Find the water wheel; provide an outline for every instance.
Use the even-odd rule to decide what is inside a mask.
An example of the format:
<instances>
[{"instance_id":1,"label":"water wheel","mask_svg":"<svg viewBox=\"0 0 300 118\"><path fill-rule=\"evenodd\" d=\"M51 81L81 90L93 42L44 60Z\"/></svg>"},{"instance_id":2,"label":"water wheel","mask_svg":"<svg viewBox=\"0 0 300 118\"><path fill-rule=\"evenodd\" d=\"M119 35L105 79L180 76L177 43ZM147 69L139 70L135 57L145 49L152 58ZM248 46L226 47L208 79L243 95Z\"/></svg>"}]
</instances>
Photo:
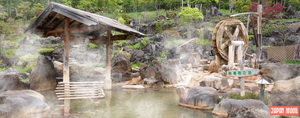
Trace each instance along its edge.
<instances>
[{"instance_id":1,"label":"water wheel","mask_svg":"<svg viewBox=\"0 0 300 118\"><path fill-rule=\"evenodd\" d=\"M215 28L213 32L212 40L212 44L213 50L217 56L217 58L219 58L222 60L228 61L228 57L229 53L228 54L228 49L231 44L231 41L244 41L243 51L243 55L245 55L246 52L248 47L249 41L248 34L247 30L242 22L236 19L227 19L218 23ZM235 60L237 56L237 51L235 51Z\"/></svg>"}]
</instances>

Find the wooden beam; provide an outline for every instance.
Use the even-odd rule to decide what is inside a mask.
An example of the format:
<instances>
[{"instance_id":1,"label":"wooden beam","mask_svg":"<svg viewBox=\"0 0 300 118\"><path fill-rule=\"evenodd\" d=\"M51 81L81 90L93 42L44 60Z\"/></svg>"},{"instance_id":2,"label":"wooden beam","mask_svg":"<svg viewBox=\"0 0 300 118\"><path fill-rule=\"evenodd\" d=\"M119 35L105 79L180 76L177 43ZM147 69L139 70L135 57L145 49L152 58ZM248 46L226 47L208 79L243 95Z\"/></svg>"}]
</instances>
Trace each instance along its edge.
<instances>
[{"instance_id":1,"label":"wooden beam","mask_svg":"<svg viewBox=\"0 0 300 118\"><path fill-rule=\"evenodd\" d=\"M134 35L116 35L111 37L113 38L111 40L115 41L116 40L123 40L134 39L137 37Z\"/></svg>"},{"instance_id":2,"label":"wooden beam","mask_svg":"<svg viewBox=\"0 0 300 118\"><path fill-rule=\"evenodd\" d=\"M111 29L107 30L107 36L108 38L106 46L107 47L106 50L106 75L104 89L109 90L111 90L111 35L112 37L111 32L111 30L109 30Z\"/></svg>"},{"instance_id":3,"label":"wooden beam","mask_svg":"<svg viewBox=\"0 0 300 118\"><path fill-rule=\"evenodd\" d=\"M64 42L64 54L66 59L62 61L65 61L64 65L63 78L63 82L70 82L69 79L69 31L68 29L69 25L68 21L69 23L68 19L65 19L65 27L64 31L65 35Z\"/></svg>"},{"instance_id":4,"label":"wooden beam","mask_svg":"<svg viewBox=\"0 0 300 118\"><path fill-rule=\"evenodd\" d=\"M259 13L257 12L243 12L245 13L241 13L230 15L229 16L230 18L242 15L247 15L254 14L259 15Z\"/></svg>"},{"instance_id":5,"label":"wooden beam","mask_svg":"<svg viewBox=\"0 0 300 118\"><path fill-rule=\"evenodd\" d=\"M46 28L59 14L60 13L55 13L57 14L44 26Z\"/></svg>"},{"instance_id":6,"label":"wooden beam","mask_svg":"<svg viewBox=\"0 0 300 118\"><path fill-rule=\"evenodd\" d=\"M73 20L70 24L69 26L70 28L78 22L75 20Z\"/></svg>"},{"instance_id":7,"label":"wooden beam","mask_svg":"<svg viewBox=\"0 0 300 118\"><path fill-rule=\"evenodd\" d=\"M66 17L65 17L60 21L59 22L56 26L55 26L51 29L53 30L60 27L61 26L65 23L65 21Z\"/></svg>"}]
</instances>

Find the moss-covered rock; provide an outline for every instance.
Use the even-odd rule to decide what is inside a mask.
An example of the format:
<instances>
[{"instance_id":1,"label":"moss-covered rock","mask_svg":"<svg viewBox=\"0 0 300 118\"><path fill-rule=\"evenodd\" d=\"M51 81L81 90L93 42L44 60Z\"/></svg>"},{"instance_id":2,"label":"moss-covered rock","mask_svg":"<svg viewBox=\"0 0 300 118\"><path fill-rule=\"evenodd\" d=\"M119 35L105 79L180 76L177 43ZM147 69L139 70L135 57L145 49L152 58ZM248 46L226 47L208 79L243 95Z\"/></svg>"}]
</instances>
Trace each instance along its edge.
<instances>
[{"instance_id":1,"label":"moss-covered rock","mask_svg":"<svg viewBox=\"0 0 300 118\"><path fill-rule=\"evenodd\" d=\"M38 49L38 53L42 55L51 55L51 53L55 50L52 48L41 48L43 49Z\"/></svg>"}]
</instances>

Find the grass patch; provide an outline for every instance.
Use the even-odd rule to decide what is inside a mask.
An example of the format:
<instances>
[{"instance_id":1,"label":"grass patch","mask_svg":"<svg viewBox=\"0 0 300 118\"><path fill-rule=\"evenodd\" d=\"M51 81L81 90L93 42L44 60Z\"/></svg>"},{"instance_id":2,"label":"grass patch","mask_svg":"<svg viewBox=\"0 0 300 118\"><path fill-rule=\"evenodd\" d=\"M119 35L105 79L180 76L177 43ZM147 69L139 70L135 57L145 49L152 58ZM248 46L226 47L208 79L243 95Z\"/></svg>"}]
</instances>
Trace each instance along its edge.
<instances>
[{"instance_id":1,"label":"grass patch","mask_svg":"<svg viewBox=\"0 0 300 118\"><path fill-rule=\"evenodd\" d=\"M243 97L239 95L241 94L229 94L229 99L237 99L241 100L246 99L259 99L259 97L260 95L253 93L245 93L245 96Z\"/></svg>"},{"instance_id":2,"label":"grass patch","mask_svg":"<svg viewBox=\"0 0 300 118\"><path fill-rule=\"evenodd\" d=\"M289 61L285 61L282 63L289 64L295 64L300 65L300 61L292 60L287 60Z\"/></svg>"},{"instance_id":3,"label":"grass patch","mask_svg":"<svg viewBox=\"0 0 300 118\"><path fill-rule=\"evenodd\" d=\"M256 46L251 46L253 47L249 47L251 48L255 50L256 50Z\"/></svg>"},{"instance_id":4,"label":"grass patch","mask_svg":"<svg viewBox=\"0 0 300 118\"><path fill-rule=\"evenodd\" d=\"M251 93L245 93L245 96L243 97L239 95L241 94L231 94L233 93L229 94L229 99L236 99L240 100L249 99L253 99L260 100L260 95L259 94ZM264 98L264 102L267 106L269 100L267 96L265 94Z\"/></svg>"},{"instance_id":5,"label":"grass patch","mask_svg":"<svg viewBox=\"0 0 300 118\"><path fill-rule=\"evenodd\" d=\"M29 82L30 78L25 78L20 80L25 83L28 82Z\"/></svg>"},{"instance_id":6,"label":"grass patch","mask_svg":"<svg viewBox=\"0 0 300 118\"><path fill-rule=\"evenodd\" d=\"M131 63L131 68L135 68L134 69L137 67L140 67L140 63L135 63L131 62L130 65Z\"/></svg>"},{"instance_id":7,"label":"grass patch","mask_svg":"<svg viewBox=\"0 0 300 118\"><path fill-rule=\"evenodd\" d=\"M197 39L196 42L197 45L201 46L206 45L210 45L212 42L207 39L204 39L200 40L202 39Z\"/></svg>"},{"instance_id":8,"label":"grass patch","mask_svg":"<svg viewBox=\"0 0 300 118\"><path fill-rule=\"evenodd\" d=\"M300 19L295 18L293 19L280 19L268 20L272 22L281 21L287 22L288 21L300 21Z\"/></svg>"},{"instance_id":9,"label":"grass patch","mask_svg":"<svg viewBox=\"0 0 300 118\"><path fill-rule=\"evenodd\" d=\"M185 39L178 39L176 40L166 40L166 45L172 46L173 45L177 45L178 46L186 42L187 41L189 40Z\"/></svg>"}]
</instances>

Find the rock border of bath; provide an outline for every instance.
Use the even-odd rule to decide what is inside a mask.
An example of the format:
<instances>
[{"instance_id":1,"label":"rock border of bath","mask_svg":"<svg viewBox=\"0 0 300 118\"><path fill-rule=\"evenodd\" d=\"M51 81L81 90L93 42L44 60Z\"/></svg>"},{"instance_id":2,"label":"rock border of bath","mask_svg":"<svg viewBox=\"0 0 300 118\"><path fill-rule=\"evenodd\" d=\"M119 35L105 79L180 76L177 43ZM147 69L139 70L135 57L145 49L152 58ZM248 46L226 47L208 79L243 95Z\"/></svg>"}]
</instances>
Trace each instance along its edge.
<instances>
[{"instance_id":1,"label":"rock border of bath","mask_svg":"<svg viewBox=\"0 0 300 118\"><path fill-rule=\"evenodd\" d=\"M215 108L213 107L200 107L189 105L188 105L181 103L177 104L180 106L189 108L194 109L208 110Z\"/></svg>"},{"instance_id":2,"label":"rock border of bath","mask_svg":"<svg viewBox=\"0 0 300 118\"><path fill-rule=\"evenodd\" d=\"M149 86L145 85L147 86L143 85L124 85L120 88L125 89L138 89L153 88L174 88L178 87L175 85L171 85L157 86Z\"/></svg>"}]
</instances>

